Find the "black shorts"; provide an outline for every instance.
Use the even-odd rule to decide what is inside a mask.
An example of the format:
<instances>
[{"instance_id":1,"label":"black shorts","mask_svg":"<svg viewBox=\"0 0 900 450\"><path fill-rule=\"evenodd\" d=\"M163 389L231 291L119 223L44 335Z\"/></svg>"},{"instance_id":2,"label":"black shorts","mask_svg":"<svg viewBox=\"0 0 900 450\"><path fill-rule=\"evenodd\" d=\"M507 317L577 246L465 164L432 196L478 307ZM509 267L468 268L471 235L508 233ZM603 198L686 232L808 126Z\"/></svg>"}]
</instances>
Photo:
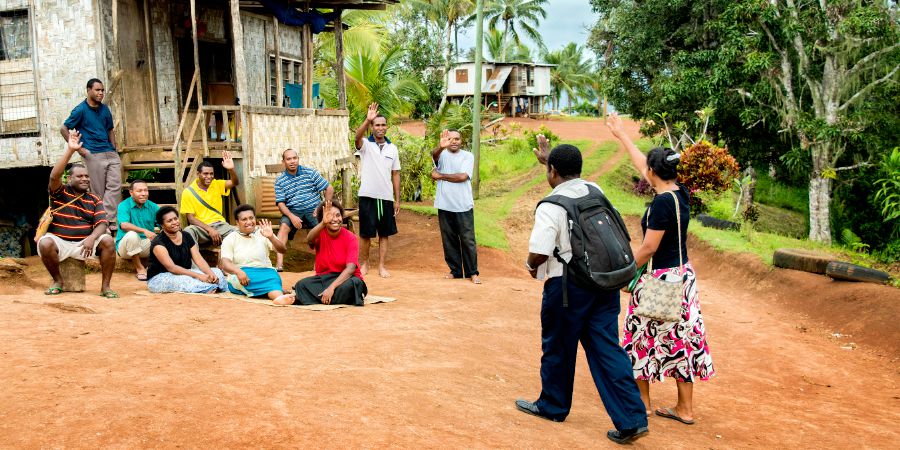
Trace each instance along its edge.
<instances>
[{"instance_id":1,"label":"black shorts","mask_svg":"<svg viewBox=\"0 0 900 450\"><path fill-rule=\"evenodd\" d=\"M375 199L367 197L359 197L359 234L361 238L385 237L391 236L398 233L394 212L394 201ZM380 213L379 210L379 202L380 204Z\"/></svg>"}]
</instances>

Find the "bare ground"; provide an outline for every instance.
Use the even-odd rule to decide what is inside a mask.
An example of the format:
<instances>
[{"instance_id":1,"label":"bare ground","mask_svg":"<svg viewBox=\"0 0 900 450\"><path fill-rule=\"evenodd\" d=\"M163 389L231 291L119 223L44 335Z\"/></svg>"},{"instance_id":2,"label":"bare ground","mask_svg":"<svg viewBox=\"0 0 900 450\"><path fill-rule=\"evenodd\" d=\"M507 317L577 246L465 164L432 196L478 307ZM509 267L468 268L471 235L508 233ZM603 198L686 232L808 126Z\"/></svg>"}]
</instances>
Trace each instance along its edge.
<instances>
[{"instance_id":1,"label":"bare ground","mask_svg":"<svg viewBox=\"0 0 900 450\"><path fill-rule=\"evenodd\" d=\"M526 242L513 233L510 254L490 249L479 249L484 286L440 278L444 271L436 219L402 211L399 236L391 242L392 279L368 278L371 294L395 296L398 302L318 312L195 296L131 294L143 286L129 274L115 273L114 285L125 297L111 302L93 292L44 297L40 288L50 280L34 257L23 276L0 286L0 447L371 447L581 448L614 447L603 435L610 426L582 357L579 361L572 414L565 423L549 423L517 412L512 403L516 397L534 398L540 391L540 283L529 279L520 262ZM749 447L894 448L899 437L897 328L881 326L874 316L897 317L900 294L893 288L828 281L825 277L770 269L748 255L724 255L691 241L691 258L698 272L702 302L718 377L695 388L697 425L688 426L652 416L650 434L634 446L641 448L745 448ZM655 405L672 405L675 395L673 382L652 387ZM99 290L99 274L90 274L87 287ZM859 330L851 336L832 336L847 327ZM303 275L284 273L287 285ZM533 204L531 192L522 199L522 208Z\"/></svg>"}]
</instances>

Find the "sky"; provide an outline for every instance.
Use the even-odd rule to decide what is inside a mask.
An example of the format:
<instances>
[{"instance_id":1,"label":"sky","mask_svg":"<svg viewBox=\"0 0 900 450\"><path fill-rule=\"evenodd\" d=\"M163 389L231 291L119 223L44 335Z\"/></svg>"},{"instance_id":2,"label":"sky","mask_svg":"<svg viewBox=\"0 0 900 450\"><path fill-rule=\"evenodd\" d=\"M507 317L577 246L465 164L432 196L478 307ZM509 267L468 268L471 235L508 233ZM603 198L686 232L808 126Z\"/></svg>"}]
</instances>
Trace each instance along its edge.
<instances>
[{"instance_id":1,"label":"sky","mask_svg":"<svg viewBox=\"0 0 900 450\"><path fill-rule=\"evenodd\" d=\"M571 42L575 42L582 46L586 41L589 34L588 28L596 22L597 14L592 11L588 0L549 0L547 9L547 18L541 22L539 30L542 34L545 44L549 50L556 50ZM474 47L475 39L475 31L473 26L458 38L462 56L469 48ZM526 38L526 43L536 56L537 46Z\"/></svg>"}]
</instances>

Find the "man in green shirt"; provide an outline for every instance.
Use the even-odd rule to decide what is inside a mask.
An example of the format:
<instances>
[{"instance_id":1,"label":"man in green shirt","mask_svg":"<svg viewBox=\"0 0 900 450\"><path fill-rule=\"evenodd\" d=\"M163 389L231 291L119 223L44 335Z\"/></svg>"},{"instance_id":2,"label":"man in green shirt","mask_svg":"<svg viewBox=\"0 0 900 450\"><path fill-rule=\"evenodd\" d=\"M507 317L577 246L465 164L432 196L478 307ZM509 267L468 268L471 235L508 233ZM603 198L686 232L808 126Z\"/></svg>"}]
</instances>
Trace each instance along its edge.
<instances>
[{"instance_id":1,"label":"man in green shirt","mask_svg":"<svg viewBox=\"0 0 900 450\"><path fill-rule=\"evenodd\" d=\"M130 191L130 197L121 202L118 206L117 213L118 228L116 238L117 255L122 258L131 258L137 273L137 278L142 281L147 281L147 270L140 259L149 257L151 242L156 236L154 231L156 223L155 216L160 207L148 199L149 193L147 183L142 180L136 180L131 183Z\"/></svg>"}]
</instances>

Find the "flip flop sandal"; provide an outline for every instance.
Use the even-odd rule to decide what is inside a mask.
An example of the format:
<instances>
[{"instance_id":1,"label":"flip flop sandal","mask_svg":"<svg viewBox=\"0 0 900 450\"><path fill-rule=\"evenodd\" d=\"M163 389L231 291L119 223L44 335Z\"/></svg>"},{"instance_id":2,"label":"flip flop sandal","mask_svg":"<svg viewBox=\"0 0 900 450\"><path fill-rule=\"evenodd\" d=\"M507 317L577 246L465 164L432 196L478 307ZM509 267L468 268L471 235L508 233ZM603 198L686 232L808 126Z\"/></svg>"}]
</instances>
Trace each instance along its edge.
<instances>
[{"instance_id":1,"label":"flip flop sandal","mask_svg":"<svg viewBox=\"0 0 900 450\"><path fill-rule=\"evenodd\" d=\"M147 275L145 274L136 274L135 277L140 281L147 281Z\"/></svg>"},{"instance_id":2,"label":"flip flop sandal","mask_svg":"<svg viewBox=\"0 0 900 450\"><path fill-rule=\"evenodd\" d=\"M119 294L114 291L110 290L107 290L98 295L102 297L109 299L114 299L119 298Z\"/></svg>"},{"instance_id":3,"label":"flip flop sandal","mask_svg":"<svg viewBox=\"0 0 900 450\"><path fill-rule=\"evenodd\" d=\"M281 273L284 271L283 267L277 267L275 268L276 272Z\"/></svg>"},{"instance_id":4,"label":"flip flop sandal","mask_svg":"<svg viewBox=\"0 0 900 450\"><path fill-rule=\"evenodd\" d=\"M654 411L656 415L664 418L672 419L687 425L691 425L694 424L694 420L687 420L680 417L676 413L673 408L666 408L662 409L658 409Z\"/></svg>"},{"instance_id":5,"label":"flip flop sandal","mask_svg":"<svg viewBox=\"0 0 900 450\"><path fill-rule=\"evenodd\" d=\"M63 290L60 286L56 285L53 285L48 288L44 293L46 295L57 295L62 294Z\"/></svg>"}]
</instances>

